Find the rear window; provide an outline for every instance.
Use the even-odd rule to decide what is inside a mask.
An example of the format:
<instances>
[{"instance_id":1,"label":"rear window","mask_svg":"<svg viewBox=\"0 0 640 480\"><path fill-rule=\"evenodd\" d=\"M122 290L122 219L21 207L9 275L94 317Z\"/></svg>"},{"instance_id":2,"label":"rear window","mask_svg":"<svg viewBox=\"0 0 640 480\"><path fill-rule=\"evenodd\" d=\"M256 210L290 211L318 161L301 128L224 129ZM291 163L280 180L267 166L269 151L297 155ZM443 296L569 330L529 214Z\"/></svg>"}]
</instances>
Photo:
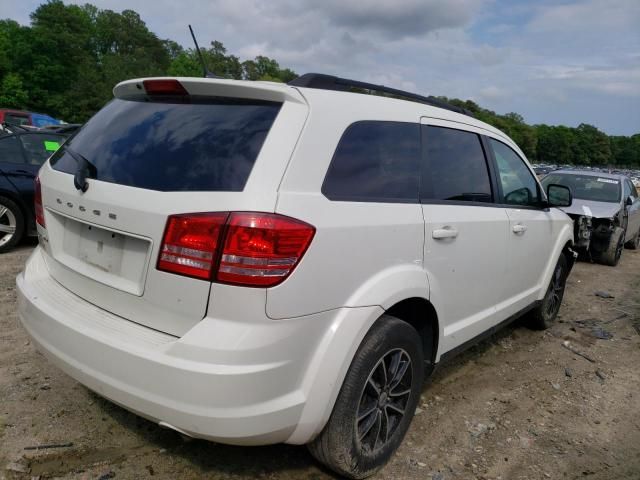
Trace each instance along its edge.
<instances>
[{"instance_id":1,"label":"rear window","mask_svg":"<svg viewBox=\"0 0 640 480\"><path fill-rule=\"evenodd\" d=\"M280 109L279 103L230 99L218 99L201 103L160 103L115 99L94 116L66 145L93 164L97 173L95 178L102 181L158 191L242 191L266 137ZM51 159L52 168L75 175L78 163L62 147Z\"/></svg>"}]
</instances>

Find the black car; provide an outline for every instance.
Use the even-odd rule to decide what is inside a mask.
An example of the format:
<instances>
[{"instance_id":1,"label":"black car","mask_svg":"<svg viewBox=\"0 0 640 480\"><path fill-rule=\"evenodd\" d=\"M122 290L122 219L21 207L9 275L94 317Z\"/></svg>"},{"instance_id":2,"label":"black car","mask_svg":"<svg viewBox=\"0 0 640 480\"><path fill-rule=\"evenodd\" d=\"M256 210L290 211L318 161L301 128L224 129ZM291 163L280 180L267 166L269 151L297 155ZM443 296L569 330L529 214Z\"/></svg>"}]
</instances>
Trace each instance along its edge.
<instances>
[{"instance_id":1,"label":"black car","mask_svg":"<svg viewBox=\"0 0 640 480\"><path fill-rule=\"evenodd\" d=\"M35 178L40 167L47 159L66 140L67 135L23 128L17 126L4 124L0 129L0 253L4 253L13 247L23 236L37 234L35 224L34 200Z\"/></svg>"}]
</instances>

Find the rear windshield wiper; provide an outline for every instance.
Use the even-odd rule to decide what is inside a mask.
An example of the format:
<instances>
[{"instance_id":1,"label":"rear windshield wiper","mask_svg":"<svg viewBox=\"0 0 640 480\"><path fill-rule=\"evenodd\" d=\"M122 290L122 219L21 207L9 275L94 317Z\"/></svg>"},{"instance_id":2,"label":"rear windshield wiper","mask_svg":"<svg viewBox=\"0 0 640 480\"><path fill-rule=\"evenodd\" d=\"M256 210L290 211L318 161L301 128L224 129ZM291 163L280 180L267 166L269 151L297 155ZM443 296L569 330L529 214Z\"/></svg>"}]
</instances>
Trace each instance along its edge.
<instances>
[{"instance_id":1,"label":"rear windshield wiper","mask_svg":"<svg viewBox=\"0 0 640 480\"><path fill-rule=\"evenodd\" d=\"M97 178L97 168L90 161L67 145L63 144L62 147L78 164L74 178L74 185L76 189L82 191L83 193L87 191L88 187L87 178Z\"/></svg>"}]
</instances>

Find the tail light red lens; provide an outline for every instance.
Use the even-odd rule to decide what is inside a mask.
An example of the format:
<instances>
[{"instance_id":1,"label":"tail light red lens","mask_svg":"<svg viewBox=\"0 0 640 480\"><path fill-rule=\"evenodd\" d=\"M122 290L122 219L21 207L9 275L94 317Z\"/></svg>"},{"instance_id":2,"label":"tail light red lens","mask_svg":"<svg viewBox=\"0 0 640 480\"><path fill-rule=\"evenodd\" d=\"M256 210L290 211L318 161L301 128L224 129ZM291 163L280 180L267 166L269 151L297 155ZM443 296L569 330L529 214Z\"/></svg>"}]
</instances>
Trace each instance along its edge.
<instances>
[{"instance_id":1,"label":"tail light red lens","mask_svg":"<svg viewBox=\"0 0 640 480\"><path fill-rule=\"evenodd\" d=\"M158 262L159 270L205 279L245 286L268 287L279 284L293 271L308 248L315 233L313 226L295 219L275 214L246 212L224 213L176 215L169 217Z\"/></svg>"},{"instance_id":2,"label":"tail light red lens","mask_svg":"<svg viewBox=\"0 0 640 480\"><path fill-rule=\"evenodd\" d=\"M35 191L34 198L35 216L37 224L38 224L44 228L46 228L44 213L43 202L42 198L41 183L38 176L35 179Z\"/></svg>"},{"instance_id":3,"label":"tail light red lens","mask_svg":"<svg viewBox=\"0 0 640 480\"><path fill-rule=\"evenodd\" d=\"M293 270L307 249L315 232L314 227L301 221L275 214L241 212L230 215L217 277L221 282L255 286L273 286L283 281Z\"/></svg>"},{"instance_id":4,"label":"tail light red lens","mask_svg":"<svg viewBox=\"0 0 640 480\"><path fill-rule=\"evenodd\" d=\"M157 267L160 270L171 272L203 279L211 279L220 241L220 237L228 215L227 213L201 213L203 214L172 215L168 219Z\"/></svg>"}]
</instances>

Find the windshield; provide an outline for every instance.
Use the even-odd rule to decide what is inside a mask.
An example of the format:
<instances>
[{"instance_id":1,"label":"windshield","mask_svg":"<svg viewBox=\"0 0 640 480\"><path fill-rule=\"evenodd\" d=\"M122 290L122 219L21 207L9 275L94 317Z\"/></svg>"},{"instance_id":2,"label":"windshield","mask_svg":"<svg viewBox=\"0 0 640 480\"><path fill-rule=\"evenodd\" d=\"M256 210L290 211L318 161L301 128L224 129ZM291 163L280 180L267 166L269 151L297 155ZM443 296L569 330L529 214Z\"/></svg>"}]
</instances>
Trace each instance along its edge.
<instances>
[{"instance_id":1,"label":"windshield","mask_svg":"<svg viewBox=\"0 0 640 480\"><path fill-rule=\"evenodd\" d=\"M266 137L282 105L278 103L232 99L217 99L200 103L171 103L149 102L115 99L102 109L74 136L65 143L78 158L83 157L95 167L90 177L107 182L159 191L242 191ZM78 170L78 161L63 147L52 157L50 163L54 169L75 175Z\"/></svg>"},{"instance_id":2,"label":"windshield","mask_svg":"<svg viewBox=\"0 0 640 480\"><path fill-rule=\"evenodd\" d=\"M548 184L557 184L566 186L570 188L572 192L573 198L600 202L619 203L621 198L620 193L620 182L616 179L607 178L590 175L566 174L552 173L543 178L541 182L546 190Z\"/></svg>"}]
</instances>

